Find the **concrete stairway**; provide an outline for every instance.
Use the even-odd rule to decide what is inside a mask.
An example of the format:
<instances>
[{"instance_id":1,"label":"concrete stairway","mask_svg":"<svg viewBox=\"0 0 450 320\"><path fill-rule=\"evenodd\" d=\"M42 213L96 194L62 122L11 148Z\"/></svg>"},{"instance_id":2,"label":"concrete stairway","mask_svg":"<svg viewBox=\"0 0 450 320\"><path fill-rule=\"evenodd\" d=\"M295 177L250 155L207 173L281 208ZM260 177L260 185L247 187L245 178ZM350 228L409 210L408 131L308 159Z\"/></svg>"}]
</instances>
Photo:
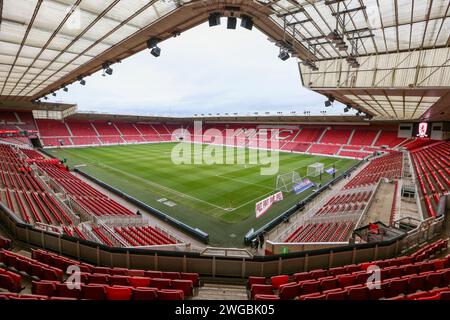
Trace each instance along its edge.
<instances>
[{"instance_id":1,"label":"concrete stairway","mask_svg":"<svg viewBox=\"0 0 450 320\"><path fill-rule=\"evenodd\" d=\"M208 283L203 286L199 288L198 293L192 300L248 300L246 289L245 285L218 284L212 284Z\"/></svg>"}]
</instances>

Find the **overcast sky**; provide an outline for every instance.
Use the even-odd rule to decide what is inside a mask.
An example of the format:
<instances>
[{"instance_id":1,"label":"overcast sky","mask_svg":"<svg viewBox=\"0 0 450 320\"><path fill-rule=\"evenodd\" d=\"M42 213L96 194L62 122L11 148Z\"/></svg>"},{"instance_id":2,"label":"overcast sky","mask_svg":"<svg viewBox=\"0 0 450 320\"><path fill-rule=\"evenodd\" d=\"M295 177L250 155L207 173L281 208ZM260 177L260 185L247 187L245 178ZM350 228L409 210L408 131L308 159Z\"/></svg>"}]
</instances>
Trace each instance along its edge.
<instances>
[{"instance_id":1,"label":"overcast sky","mask_svg":"<svg viewBox=\"0 0 450 320\"><path fill-rule=\"evenodd\" d=\"M100 72L86 79L86 87L75 83L69 86L69 92L57 91L57 98L51 97L51 101L78 103L78 110L128 114L163 115L186 115L214 113L237 112L241 114L271 111L295 112L302 114L307 109L313 114L319 114L324 108L324 97L302 87L298 70L297 59L292 58L286 61L278 59L278 47L269 41L265 35L255 28L251 31L239 27L235 30L226 30L226 19L222 17L222 25L210 28L206 23L161 43L161 57L153 58L148 49L112 66L114 75L102 77ZM336 103L333 108L326 108L327 114L342 114L342 107Z\"/></svg>"}]
</instances>

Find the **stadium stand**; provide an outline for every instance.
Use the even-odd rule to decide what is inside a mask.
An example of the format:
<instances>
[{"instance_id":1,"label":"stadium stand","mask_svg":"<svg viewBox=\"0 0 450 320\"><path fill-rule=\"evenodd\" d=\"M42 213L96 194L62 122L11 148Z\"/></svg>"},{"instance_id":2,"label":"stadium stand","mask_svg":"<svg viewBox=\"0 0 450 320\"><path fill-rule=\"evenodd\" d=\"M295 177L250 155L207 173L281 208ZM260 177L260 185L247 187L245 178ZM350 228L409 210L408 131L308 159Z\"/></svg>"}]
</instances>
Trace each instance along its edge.
<instances>
[{"instance_id":1,"label":"stadium stand","mask_svg":"<svg viewBox=\"0 0 450 320\"><path fill-rule=\"evenodd\" d=\"M391 148L398 146L398 145L407 140L404 138L398 138L397 133L397 131L392 131L384 130L382 131L381 131L378 137L374 143L373 146L387 146Z\"/></svg>"},{"instance_id":2,"label":"stadium stand","mask_svg":"<svg viewBox=\"0 0 450 320\"><path fill-rule=\"evenodd\" d=\"M433 295L440 292L450 292L450 254L443 258L429 259L448 249L448 239L441 239L423 247L411 255L391 259L366 262L327 269L320 269L288 275L280 275L269 278L259 277L249 277L247 284L250 298L256 300L272 299L274 296L284 300L296 299L301 300L374 300L394 298L400 296L409 300L414 300L419 297ZM370 289L366 284L371 273L369 266L376 266L380 268L380 278L379 286ZM440 300L441 296L435 296L433 300Z\"/></svg>"},{"instance_id":3,"label":"stadium stand","mask_svg":"<svg viewBox=\"0 0 450 320\"><path fill-rule=\"evenodd\" d=\"M402 154L398 152L393 152L393 153L377 158L371 161L368 166L367 166L344 187L344 189L358 188L358 187L370 185L378 182L380 178L385 177L383 178L394 179L401 177L402 161Z\"/></svg>"},{"instance_id":4,"label":"stadium stand","mask_svg":"<svg viewBox=\"0 0 450 320\"><path fill-rule=\"evenodd\" d=\"M353 129L345 128L338 129L332 128L334 129L330 129L326 130L319 142L324 144L326 143L331 144L335 144L346 145L353 131Z\"/></svg>"},{"instance_id":5,"label":"stadium stand","mask_svg":"<svg viewBox=\"0 0 450 320\"><path fill-rule=\"evenodd\" d=\"M388 128L368 129L354 129L347 126L319 127L305 127L298 129L286 129L282 127L275 127L282 133L273 137L269 126L249 124L211 124L203 125L203 134L209 129L215 129L223 134L226 130L234 130L235 139L231 145L252 147L260 146L261 142L257 134L267 130L267 138L271 141L279 140L278 149L285 151L339 156L343 157L361 159L365 158L375 151L379 151L381 146L392 148L407 140L402 138L397 138L397 133ZM136 143L150 143L171 141L173 132L193 135L193 124L188 125L184 129L182 125L162 123L125 122L121 121L96 121L69 119L62 122L55 120L37 120L41 140L46 147L123 144ZM206 142L211 141L211 136L207 134L203 137ZM268 142L266 147L271 149L273 144ZM56 127L55 131L51 131L52 126Z\"/></svg>"},{"instance_id":6,"label":"stadium stand","mask_svg":"<svg viewBox=\"0 0 450 320\"><path fill-rule=\"evenodd\" d=\"M54 298L67 299L121 300L181 300L192 297L195 293L194 289L200 286L199 275L195 273L171 272L152 271L121 268L114 268L98 267L42 250L32 250L32 258L28 258L22 255L2 249L0 253L0 263L13 270L22 272L40 280L33 280L31 288L32 295L19 294L23 288L21 284L21 276L11 271L0 269L0 288L10 291L6 293L0 293L0 299L15 297L37 298L45 300ZM63 271L72 266L76 266L80 269L81 289L70 289L64 281L65 277Z\"/></svg>"},{"instance_id":7,"label":"stadium stand","mask_svg":"<svg viewBox=\"0 0 450 320\"><path fill-rule=\"evenodd\" d=\"M412 147L411 156L422 196L424 200L427 214L431 217L435 217L438 203L441 195L448 194L450 189L450 142L438 142L428 146L425 145L430 142L424 144L420 143L421 147Z\"/></svg>"},{"instance_id":8,"label":"stadium stand","mask_svg":"<svg viewBox=\"0 0 450 320\"><path fill-rule=\"evenodd\" d=\"M350 145L357 146L371 146L373 143L379 131L377 130L356 129L355 129L352 137L349 143Z\"/></svg>"}]
</instances>

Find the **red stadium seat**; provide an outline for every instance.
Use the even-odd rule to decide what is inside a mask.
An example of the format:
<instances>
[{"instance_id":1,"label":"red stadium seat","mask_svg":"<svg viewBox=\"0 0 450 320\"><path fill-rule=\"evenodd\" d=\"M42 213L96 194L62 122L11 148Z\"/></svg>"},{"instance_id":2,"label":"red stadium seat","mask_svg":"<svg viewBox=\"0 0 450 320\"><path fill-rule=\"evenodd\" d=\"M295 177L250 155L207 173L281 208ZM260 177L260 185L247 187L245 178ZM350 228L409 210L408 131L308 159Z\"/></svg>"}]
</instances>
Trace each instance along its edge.
<instances>
[{"instance_id":1,"label":"red stadium seat","mask_svg":"<svg viewBox=\"0 0 450 320\"><path fill-rule=\"evenodd\" d=\"M129 277L128 282L129 280L129 285L133 287L149 287L151 282L151 278L147 277Z\"/></svg>"},{"instance_id":2,"label":"red stadium seat","mask_svg":"<svg viewBox=\"0 0 450 320\"><path fill-rule=\"evenodd\" d=\"M80 289L74 288L69 288L67 284L65 283L58 283L60 284L56 284L56 295L59 297L72 298L79 299L81 295L81 287L80 285Z\"/></svg>"},{"instance_id":3,"label":"red stadium seat","mask_svg":"<svg viewBox=\"0 0 450 320\"><path fill-rule=\"evenodd\" d=\"M320 290L320 282L316 280L308 280L300 282L299 281L300 289L300 294L303 295L304 295L317 292Z\"/></svg>"},{"instance_id":4,"label":"red stadium seat","mask_svg":"<svg viewBox=\"0 0 450 320\"><path fill-rule=\"evenodd\" d=\"M193 284L194 287L198 287L199 285L199 277L198 273L181 273L180 276L181 279L184 280L191 280Z\"/></svg>"},{"instance_id":5,"label":"red stadium seat","mask_svg":"<svg viewBox=\"0 0 450 320\"><path fill-rule=\"evenodd\" d=\"M319 279L320 281L320 286L323 292L324 291L333 289L338 288L339 285L337 279L334 277L326 277L328 278Z\"/></svg>"},{"instance_id":6,"label":"red stadium seat","mask_svg":"<svg viewBox=\"0 0 450 320\"><path fill-rule=\"evenodd\" d=\"M289 283L280 285L279 290L279 295L280 299L284 300L288 300L293 299L300 294L300 286L298 283L292 282L294 283Z\"/></svg>"},{"instance_id":7,"label":"red stadium seat","mask_svg":"<svg viewBox=\"0 0 450 320\"><path fill-rule=\"evenodd\" d=\"M133 300L157 300L158 298L158 288L138 287L137 288L133 288Z\"/></svg>"},{"instance_id":8,"label":"red stadium seat","mask_svg":"<svg viewBox=\"0 0 450 320\"><path fill-rule=\"evenodd\" d=\"M179 290L161 289L163 290L159 290L158 293L159 300L184 300L184 298L183 291Z\"/></svg>"},{"instance_id":9,"label":"red stadium seat","mask_svg":"<svg viewBox=\"0 0 450 320\"><path fill-rule=\"evenodd\" d=\"M308 272L303 272L299 273L296 273L293 275L294 279L295 282L299 282L304 280L308 280L312 279L311 276L312 275Z\"/></svg>"},{"instance_id":10,"label":"red stadium seat","mask_svg":"<svg viewBox=\"0 0 450 320\"><path fill-rule=\"evenodd\" d=\"M96 273L88 275L88 283L91 284L109 284L109 276L106 274L99 274Z\"/></svg>"},{"instance_id":11,"label":"red stadium seat","mask_svg":"<svg viewBox=\"0 0 450 320\"><path fill-rule=\"evenodd\" d=\"M118 286L107 286L106 289L106 296L107 300L131 300L132 291L132 287Z\"/></svg>"},{"instance_id":12,"label":"red stadium seat","mask_svg":"<svg viewBox=\"0 0 450 320\"><path fill-rule=\"evenodd\" d=\"M128 286L130 285L128 276L117 275L113 275L109 277L109 284L112 286L117 285L124 286Z\"/></svg>"},{"instance_id":13,"label":"red stadium seat","mask_svg":"<svg viewBox=\"0 0 450 320\"><path fill-rule=\"evenodd\" d=\"M56 285L54 282L42 281L36 282L38 281L32 281L32 293L38 295L43 295L51 297L51 296L55 295L56 289Z\"/></svg>"},{"instance_id":14,"label":"red stadium seat","mask_svg":"<svg viewBox=\"0 0 450 320\"><path fill-rule=\"evenodd\" d=\"M326 298L327 297L323 294L317 293L312 293L310 294L305 294L298 297L299 300L325 300Z\"/></svg>"},{"instance_id":15,"label":"red stadium seat","mask_svg":"<svg viewBox=\"0 0 450 320\"><path fill-rule=\"evenodd\" d=\"M171 279L159 278L153 278L151 281L151 286L157 288L158 288L158 290L166 289L170 289L171 287Z\"/></svg>"},{"instance_id":16,"label":"red stadium seat","mask_svg":"<svg viewBox=\"0 0 450 320\"><path fill-rule=\"evenodd\" d=\"M401 294L405 294L407 293L408 285L408 278L394 278L396 279L392 279L389 283L389 297L393 297L398 295Z\"/></svg>"},{"instance_id":17,"label":"red stadium seat","mask_svg":"<svg viewBox=\"0 0 450 320\"><path fill-rule=\"evenodd\" d=\"M180 279L180 273L178 272L162 272L162 274L161 278L174 279Z\"/></svg>"},{"instance_id":18,"label":"red stadium seat","mask_svg":"<svg viewBox=\"0 0 450 320\"><path fill-rule=\"evenodd\" d=\"M102 300L106 300L106 285L96 284L90 284L86 285L82 284L81 287L81 299Z\"/></svg>"},{"instance_id":19,"label":"red stadium seat","mask_svg":"<svg viewBox=\"0 0 450 320\"><path fill-rule=\"evenodd\" d=\"M251 288L253 284L266 284L266 278L264 277L260 277L250 276L248 279L247 284L247 288Z\"/></svg>"},{"instance_id":20,"label":"red stadium seat","mask_svg":"<svg viewBox=\"0 0 450 320\"><path fill-rule=\"evenodd\" d=\"M259 294L268 295L272 295L273 293L273 289L271 285L257 284L253 284L251 288L251 299L253 299L255 295Z\"/></svg>"},{"instance_id":21,"label":"red stadium seat","mask_svg":"<svg viewBox=\"0 0 450 320\"><path fill-rule=\"evenodd\" d=\"M337 288L337 289L328 290L323 292L323 294L327 297L324 299L329 300L345 300L347 296L347 291L344 289Z\"/></svg>"},{"instance_id":22,"label":"red stadium seat","mask_svg":"<svg viewBox=\"0 0 450 320\"><path fill-rule=\"evenodd\" d=\"M356 285L358 286L351 287L348 289L347 290L348 299L351 300L367 300L369 299L369 295L368 291L369 291L368 287L364 285Z\"/></svg>"},{"instance_id":23,"label":"red stadium seat","mask_svg":"<svg viewBox=\"0 0 450 320\"><path fill-rule=\"evenodd\" d=\"M275 276L271 277L271 282L272 286L274 289L278 289L280 285L287 283L288 283L289 279L289 276L285 275L278 275L280 276Z\"/></svg>"},{"instance_id":24,"label":"red stadium seat","mask_svg":"<svg viewBox=\"0 0 450 320\"><path fill-rule=\"evenodd\" d=\"M185 297L188 297L193 295L193 284L191 280L187 280L175 279L171 281L171 287L174 289L183 291Z\"/></svg>"}]
</instances>

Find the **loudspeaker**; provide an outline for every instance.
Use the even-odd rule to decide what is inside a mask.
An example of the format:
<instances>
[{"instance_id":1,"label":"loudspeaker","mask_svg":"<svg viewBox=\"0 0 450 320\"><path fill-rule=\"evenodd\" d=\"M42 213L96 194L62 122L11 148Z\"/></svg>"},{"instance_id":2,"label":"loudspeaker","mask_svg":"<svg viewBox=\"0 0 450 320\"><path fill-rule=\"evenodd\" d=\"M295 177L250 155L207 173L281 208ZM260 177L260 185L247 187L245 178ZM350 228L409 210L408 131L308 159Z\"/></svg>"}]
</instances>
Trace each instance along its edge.
<instances>
[{"instance_id":1,"label":"loudspeaker","mask_svg":"<svg viewBox=\"0 0 450 320\"><path fill-rule=\"evenodd\" d=\"M241 27L245 28L249 30L252 30L253 25L253 21L252 18L246 15L243 15L241 18Z\"/></svg>"},{"instance_id":2,"label":"loudspeaker","mask_svg":"<svg viewBox=\"0 0 450 320\"><path fill-rule=\"evenodd\" d=\"M236 29L237 21L236 17L228 17L227 24L227 29Z\"/></svg>"},{"instance_id":3,"label":"loudspeaker","mask_svg":"<svg viewBox=\"0 0 450 320\"><path fill-rule=\"evenodd\" d=\"M209 24L210 27L220 25L220 13L211 13L208 18Z\"/></svg>"}]
</instances>

